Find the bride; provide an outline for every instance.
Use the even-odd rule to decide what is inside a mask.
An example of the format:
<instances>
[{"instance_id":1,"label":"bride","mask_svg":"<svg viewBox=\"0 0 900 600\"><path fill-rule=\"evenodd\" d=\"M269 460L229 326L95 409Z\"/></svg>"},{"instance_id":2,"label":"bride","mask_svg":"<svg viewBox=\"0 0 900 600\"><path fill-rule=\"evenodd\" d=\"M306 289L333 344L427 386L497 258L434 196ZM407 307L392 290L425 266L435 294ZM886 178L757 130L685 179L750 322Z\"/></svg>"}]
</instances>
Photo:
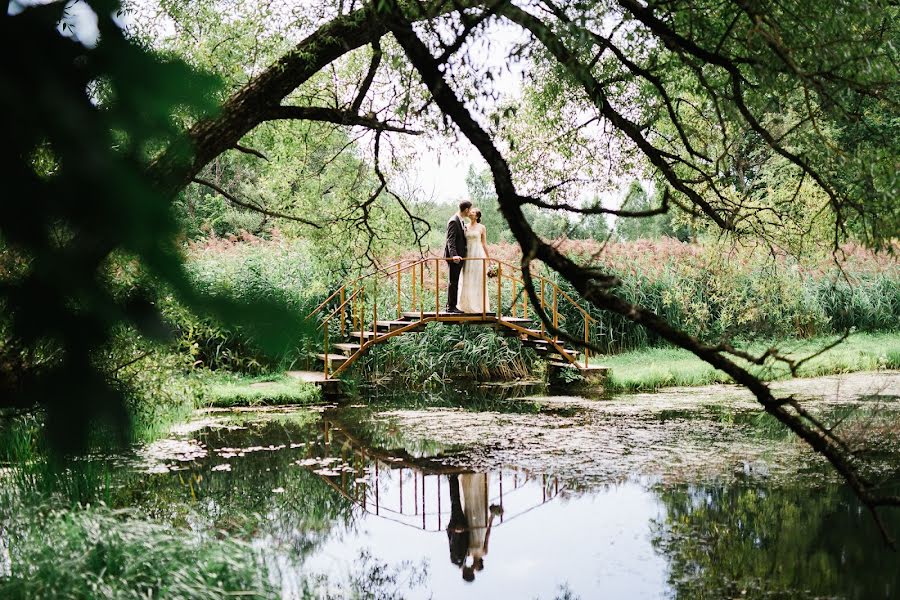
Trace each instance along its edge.
<instances>
[{"instance_id":1,"label":"bride","mask_svg":"<svg viewBox=\"0 0 900 600\"><path fill-rule=\"evenodd\" d=\"M465 231L468 253L461 273L457 304L458 309L464 313L477 313L490 312L490 302L485 290L484 270L488 268L487 260L489 257L486 250L486 231L485 226L481 224L481 209L472 207L469 214L470 224Z\"/></svg>"}]
</instances>

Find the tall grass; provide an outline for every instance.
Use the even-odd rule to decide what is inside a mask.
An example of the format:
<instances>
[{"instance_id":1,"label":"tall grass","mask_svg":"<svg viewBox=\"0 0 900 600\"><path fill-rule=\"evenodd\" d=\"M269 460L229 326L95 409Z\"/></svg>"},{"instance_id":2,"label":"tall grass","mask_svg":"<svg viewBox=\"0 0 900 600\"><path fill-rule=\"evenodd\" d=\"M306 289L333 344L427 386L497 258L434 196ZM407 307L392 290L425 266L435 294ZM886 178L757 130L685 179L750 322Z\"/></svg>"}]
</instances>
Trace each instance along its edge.
<instances>
[{"instance_id":1,"label":"tall grass","mask_svg":"<svg viewBox=\"0 0 900 600\"><path fill-rule=\"evenodd\" d=\"M380 346L376 346L366 357L362 366L365 371L371 372L377 368L397 382L430 382L440 383L449 378L468 377L474 381L503 380L532 377L539 362L533 350L522 345L519 339L503 337L492 329L480 326L430 323L423 331L396 336Z\"/></svg>"},{"instance_id":2,"label":"tall grass","mask_svg":"<svg viewBox=\"0 0 900 600\"><path fill-rule=\"evenodd\" d=\"M12 600L107 598L173 598L218 599L232 595L253 598L269 598L277 596L259 552L246 543L231 539L203 538L159 524L144 520L127 511L116 511L97 505L74 510L41 508L18 512L4 522L8 559L4 576L0 578L0 597Z\"/></svg>"},{"instance_id":3,"label":"tall grass","mask_svg":"<svg viewBox=\"0 0 900 600\"><path fill-rule=\"evenodd\" d=\"M841 274L825 258L821 263L801 264L784 256L776 258L747 250L732 255L719 245L692 245L666 239L609 245L598 260L606 269L619 277L621 284L615 291L626 300L650 309L676 327L703 340L736 339L801 338L832 334L851 328L868 332L896 330L900 325L900 268L895 258L870 254L850 247ZM589 312L599 321L590 331L591 340L608 354L661 345L662 341L642 327L620 316L590 307ZM566 303L561 308L575 336L584 335L580 315ZM574 256L588 257L591 243L578 243L568 250ZM578 296L566 281L558 284L570 294Z\"/></svg>"},{"instance_id":4,"label":"tall grass","mask_svg":"<svg viewBox=\"0 0 900 600\"><path fill-rule=\"evenodd\" d=\"M290 241L277 237L266 241L247 235L242 239L212 239L190 246L187 268L197 288L206 293L242 301L270 301L286 306L299 315L306 315L327 295L334 276L311 254L310 245L300 241ZM315 340L299 339L272 355L262 352L239 327L224 324L209 318L197 317L172 300L164 301L164 312L177 331L179 352L190 357L194 366L255 374L286 370L307 359L316 350Z\"/></svg>"}]
</instances>

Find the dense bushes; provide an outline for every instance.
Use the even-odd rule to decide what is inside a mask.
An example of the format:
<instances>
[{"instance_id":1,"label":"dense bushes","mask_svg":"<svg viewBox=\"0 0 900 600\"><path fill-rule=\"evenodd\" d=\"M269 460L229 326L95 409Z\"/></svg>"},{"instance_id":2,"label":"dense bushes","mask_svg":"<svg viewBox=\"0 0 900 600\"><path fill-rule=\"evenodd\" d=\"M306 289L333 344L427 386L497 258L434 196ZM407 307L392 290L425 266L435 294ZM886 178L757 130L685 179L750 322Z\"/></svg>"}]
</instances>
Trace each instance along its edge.
<instances>
[{"instance_id":1,"label":"dense bushes","mask_svg":"<svg viewBox=\"0 0 900 600\"><path fill-rule=\"evenodd\" d=\"M300 315L306 315L325 297L330 276L310 252L308 244L298 241L286 241L277 236L267 242L247 234L240 238L214 238L191 246L188 269L196 285L202 292L248 302L269 301L280 303ZM274 353L263 353L239 327L223 324L209 318L196 316L168 298L162 311L176 329L179 351L190 356L194 366L257 374L270 371L287 369L312 352L314 344L312 340L298 339Z\"/></svg>"},{"instance_id":2,"label":"dense bushes","mask_svg":"<svg viewBox=\"0 0 900 600\"><path fill-rule=\"evenodd\" d=\"M861 331L895 330L900 324L900 271L895 257L887 255L874 255L857 247L845 246L840 272L829 257L813 264L802 264L783 256L774 257L745 249L737 250L718 244L687 244L668 239L607 244L598 261L622 279L617 292L630 302L649 308L677 327L702 339L713 340L729 337L747 340L783 337L803 338L841 332L851 327ZM622 317L592 308L590 312L599 322L591 331L592 340L609 354L660 344L660 339ZM584 260L597 254L601 246L592 242L566 242L563 250ZM570 331L579 337L583 335L582 318L573 308L560 304ZM492 250L491 255L517 262L515 247L499 246ZM575 293L566 282L559 283L570 295Z\"/></svg>"}]
</instances>

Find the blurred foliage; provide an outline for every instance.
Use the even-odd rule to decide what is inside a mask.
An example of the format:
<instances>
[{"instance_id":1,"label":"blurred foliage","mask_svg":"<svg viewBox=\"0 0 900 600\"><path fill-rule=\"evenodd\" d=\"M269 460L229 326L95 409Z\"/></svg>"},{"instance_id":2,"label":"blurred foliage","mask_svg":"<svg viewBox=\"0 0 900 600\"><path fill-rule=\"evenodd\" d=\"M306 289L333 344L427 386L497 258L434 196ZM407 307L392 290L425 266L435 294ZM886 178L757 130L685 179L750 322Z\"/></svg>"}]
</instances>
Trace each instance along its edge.
<instances>
[{"instance_id":1,"label":"blurred foliage","mask_svg":"<svg viewBox=\"0 0 900 600\"><path fill-rule=\"evenodd\" d=\"M0 158L6 166L9 191L0 221L4 269L0 275L0 303L3 307L3 374L16 373L0 381L4 405L46 407L47 433L61 450L83 449L91 424L101 420L113 424L113 431L125 432L128 415L122 390L98 355L124 325L150 339L162 339L169 333L153 303L154 292L140 285L122 292L113 280L117 260L134 261L148 282L168 289L191 310L212 314L225 321L240 321L264 351L276 350L296 341L303 330L302 318L272 301L260 301L250 306L221 295L201 293L192 286L177 245L178 225L170 202L156 191L156 183L144 174L155 153L179 139L180 124L214 112L219 82L177 60L164 59L127 40L117 22L117 3L101 0L84 4L96 13L99 40L89 47L58 28L67 6L62 3L33 6L0 20L2 44L11 61L0 77L0 110L10 124ZM40 52L20 52L23 47L40 48Z\"/></svg>"}]
</instances>

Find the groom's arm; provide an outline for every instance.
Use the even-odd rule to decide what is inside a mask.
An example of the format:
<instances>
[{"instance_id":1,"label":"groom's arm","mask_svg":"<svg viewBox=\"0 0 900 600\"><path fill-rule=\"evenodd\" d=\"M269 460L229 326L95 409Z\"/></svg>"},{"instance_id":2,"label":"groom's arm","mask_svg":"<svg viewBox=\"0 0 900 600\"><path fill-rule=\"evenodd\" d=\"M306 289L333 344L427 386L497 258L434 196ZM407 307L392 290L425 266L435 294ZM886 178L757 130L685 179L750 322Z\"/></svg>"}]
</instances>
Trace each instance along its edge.
<instances>
[{"instance_id":1,"label":"groom's arm","mask_svg":"<svg viewBox=\"0 0 900 600\"><path fill-rule=\"evenodd\" d=\"M447 232L446 239L450 257L460 256L457 247L457 229L453 220L449 220L447 226Z\"/></svg>"}]
</instances>

